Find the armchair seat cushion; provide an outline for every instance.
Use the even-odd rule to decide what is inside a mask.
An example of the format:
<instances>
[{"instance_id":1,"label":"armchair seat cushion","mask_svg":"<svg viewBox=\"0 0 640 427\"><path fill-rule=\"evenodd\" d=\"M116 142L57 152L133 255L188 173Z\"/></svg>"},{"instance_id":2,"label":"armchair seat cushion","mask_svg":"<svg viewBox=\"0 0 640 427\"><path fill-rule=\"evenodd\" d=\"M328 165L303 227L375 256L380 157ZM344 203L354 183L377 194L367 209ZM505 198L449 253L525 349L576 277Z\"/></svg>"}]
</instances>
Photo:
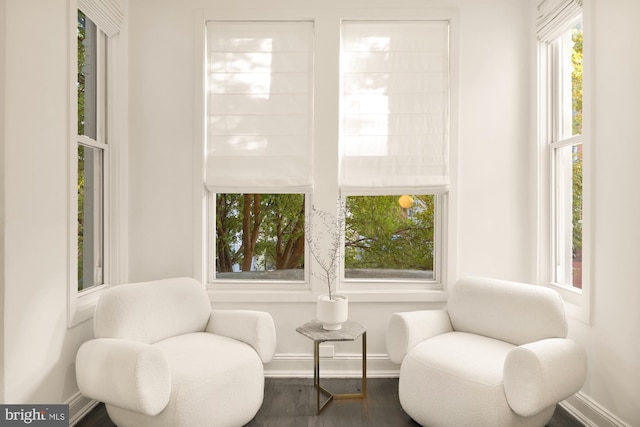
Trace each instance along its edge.
<instances>
[{"instance_id":1,"label":"armchair seat cushion","mask_svg":"<svg viewBox=\"0 0 640 427\"><path fill-rule=\"evenodd\" d=\"M498 386L502 387L504 361L507 355L514 345L503 341L464 332L450 332L429 339L415 346L413 350L407 355L407 364L410 366L415 364L436 374L444 374L448 377L459 377L458 381L462 381L491 387Z\"/></svg>"},{"instance_id":2,"label":"armchair seat cushion","mask_svg":"<svg viewBox=\"0 0 640 427\"><path fill-rule=\"evenodd\" d=\"M256 351L248 344L228 337L202 332L171 337L151 345L163 351L168 360L172 378L172 383L183 387L187 383L202 381L204 376L211 376L216 378L215 383L222 384L231 381L226 377L234 378L236 372L249 364L262 367L262 363Z\"/></svg>"}]
</instances>

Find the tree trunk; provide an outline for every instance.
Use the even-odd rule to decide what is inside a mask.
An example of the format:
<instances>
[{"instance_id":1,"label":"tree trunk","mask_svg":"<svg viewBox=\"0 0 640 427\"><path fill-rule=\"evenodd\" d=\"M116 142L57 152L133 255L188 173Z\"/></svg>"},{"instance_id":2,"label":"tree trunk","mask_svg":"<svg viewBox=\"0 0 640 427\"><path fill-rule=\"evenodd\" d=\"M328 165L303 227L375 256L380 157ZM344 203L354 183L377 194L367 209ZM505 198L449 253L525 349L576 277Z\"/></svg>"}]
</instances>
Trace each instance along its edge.
<instances>
[{"instance_id":1,"label":"tree trunk","mask_svg":"<svg viewBox=\"0 0 640 427\"><path fill-rule=\"evenodd\" d=\"M281 222L278 225L277 232L276 255L276 269L291 269L295 268L299 265L300 261L304 255L304 245L305 241L303 232L304 214L304 199L299 214L291 230L282 231ZM283 249L284 242L287 237L289 238L286 242Z\"/></svg>"},{"instance_id":2,"label":"tree trunk","mask_svg":"<svg viewBox=\"0 0 640 427\"><path fill-rule=\"evenodd\" d=\"M251 199L252 199L250 194L243 194L244 201L243 210L243 223L242 227L243 231L242 236L243 254L242 271L250 271L253 255L253 250L251 246Z\"/></svg>"},{"instance_id":3,"label":"tree trunk","mask_svg":"<svg viewBox=\"0 0 640 427\"><path fill-rule=\"evenodd\" d=\"M260 194L244 194L243 219L243 231L242 236L243 252L242 271L250 271L255 253L255 247L259 233L261 223L260 202Z\"/></svg>"},{"instance_id":4,"label":"tree trunk","mask_svg":"<svg viewBox=\"0 0 640 427\"><path fill-rule=\"evenodd\" d=\"M233 263L230 249L228 243L221 237L226 235L226 217L227 213L226 206L226 199L224 196L220 196L217 201L216 205L217 219L216 232L218 237L216 245L218 262L217 271L222 272L231 272Z\"/></svg>"}]
</instances>

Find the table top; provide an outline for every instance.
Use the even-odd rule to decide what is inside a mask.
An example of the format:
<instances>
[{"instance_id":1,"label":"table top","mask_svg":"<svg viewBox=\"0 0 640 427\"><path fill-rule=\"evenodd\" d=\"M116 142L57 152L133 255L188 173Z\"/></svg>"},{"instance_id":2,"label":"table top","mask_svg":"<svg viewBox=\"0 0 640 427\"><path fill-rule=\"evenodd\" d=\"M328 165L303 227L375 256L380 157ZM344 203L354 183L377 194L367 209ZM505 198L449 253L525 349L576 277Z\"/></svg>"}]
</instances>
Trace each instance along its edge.
<instances>
[{"instance_id":1,"label":"table top","mask_svg":"<svg viewBox=\"0 0 640 427\"><path fill-rule=\"evenodd\" d=\"M352 341L354 340L366 332L366 328L362 325L356 322L348 320L342 324L342 328L338 330L326 330L322 328L322 323L315 319L298 327L296 331L314 341L320 342L331 341Z\"/></svg>"}]
</instances>

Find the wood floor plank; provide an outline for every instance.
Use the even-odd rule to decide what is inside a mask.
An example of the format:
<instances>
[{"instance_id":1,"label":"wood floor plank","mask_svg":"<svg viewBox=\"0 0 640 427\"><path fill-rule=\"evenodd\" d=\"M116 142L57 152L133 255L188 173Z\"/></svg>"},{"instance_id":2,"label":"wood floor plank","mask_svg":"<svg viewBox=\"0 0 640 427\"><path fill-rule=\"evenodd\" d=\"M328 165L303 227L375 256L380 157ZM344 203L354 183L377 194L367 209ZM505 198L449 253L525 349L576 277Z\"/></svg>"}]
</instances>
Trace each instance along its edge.
<instances>
[{"instance_id":1,"label":"wood floor plank","mask_svg":"<svg viewBox=\"0 0 640 427\"><path fill-rule=\"evenodd\" d=\"M266 378L265 383L265 392L263 405L254 418L246 427L416 427L420 427L401 408L398 398L398 378L381 378L367 379L367 399L354 399L334 400L324 409L320 415L316 415L316 395L312 378ZM108 417L104 405L100 404L75 426L78 427L115 427ZM322 386L334 393L348 393L359 392L361 385L360 379L322 379ZM585 427L559 406L547 427Z\"/></svg>"}]
</instances>

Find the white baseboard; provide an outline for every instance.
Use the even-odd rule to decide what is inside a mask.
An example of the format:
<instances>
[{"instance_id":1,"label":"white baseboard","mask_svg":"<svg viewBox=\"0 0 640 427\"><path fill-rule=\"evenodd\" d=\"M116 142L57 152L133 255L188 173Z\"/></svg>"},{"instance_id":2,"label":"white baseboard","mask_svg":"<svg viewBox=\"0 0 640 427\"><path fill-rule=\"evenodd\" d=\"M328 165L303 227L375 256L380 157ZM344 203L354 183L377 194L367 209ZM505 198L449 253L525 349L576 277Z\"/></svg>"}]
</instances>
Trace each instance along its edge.
<instances>
[{"instance_id":1,"label":"white baseboard","mask_svg":"<svg viewBox=\"0 0 640 427\"><path fill-rule=\"evenodd\" d=\"M87 414L100 402L88 398L84 396L79 392L78 392L73 396L65 403L69 405L69 425L74 426Z\"/></svg>"},{"instance_id":2,"label":"white baseboard","mask_svg":"<svg viewBox=\"0 0 640 427\"><path fill-rule=\"evenodd\" d=\"M632 427L618 418L600 405L592 399L580 392L564 401L560 404L566 411L588 427Z\"/></svg>"},{"instance_id":3,"label":"white baseboard","mask_svg":"<svg viewBox=\"0 0 640 427\"><path fill-rule=\"evenodd\" d=\"M313 356L308 354L276 354L271 362L265 366L265 376L276 378L312 378L314 369ZM359 353L352 354L338 354L330 358L321 358L320 363L321 377L359 378L362 374L362 359ZM391 362L386 354L367 354L367 378L386 378L399 376L399 366Z\"/></svg>"}]
</instances>

